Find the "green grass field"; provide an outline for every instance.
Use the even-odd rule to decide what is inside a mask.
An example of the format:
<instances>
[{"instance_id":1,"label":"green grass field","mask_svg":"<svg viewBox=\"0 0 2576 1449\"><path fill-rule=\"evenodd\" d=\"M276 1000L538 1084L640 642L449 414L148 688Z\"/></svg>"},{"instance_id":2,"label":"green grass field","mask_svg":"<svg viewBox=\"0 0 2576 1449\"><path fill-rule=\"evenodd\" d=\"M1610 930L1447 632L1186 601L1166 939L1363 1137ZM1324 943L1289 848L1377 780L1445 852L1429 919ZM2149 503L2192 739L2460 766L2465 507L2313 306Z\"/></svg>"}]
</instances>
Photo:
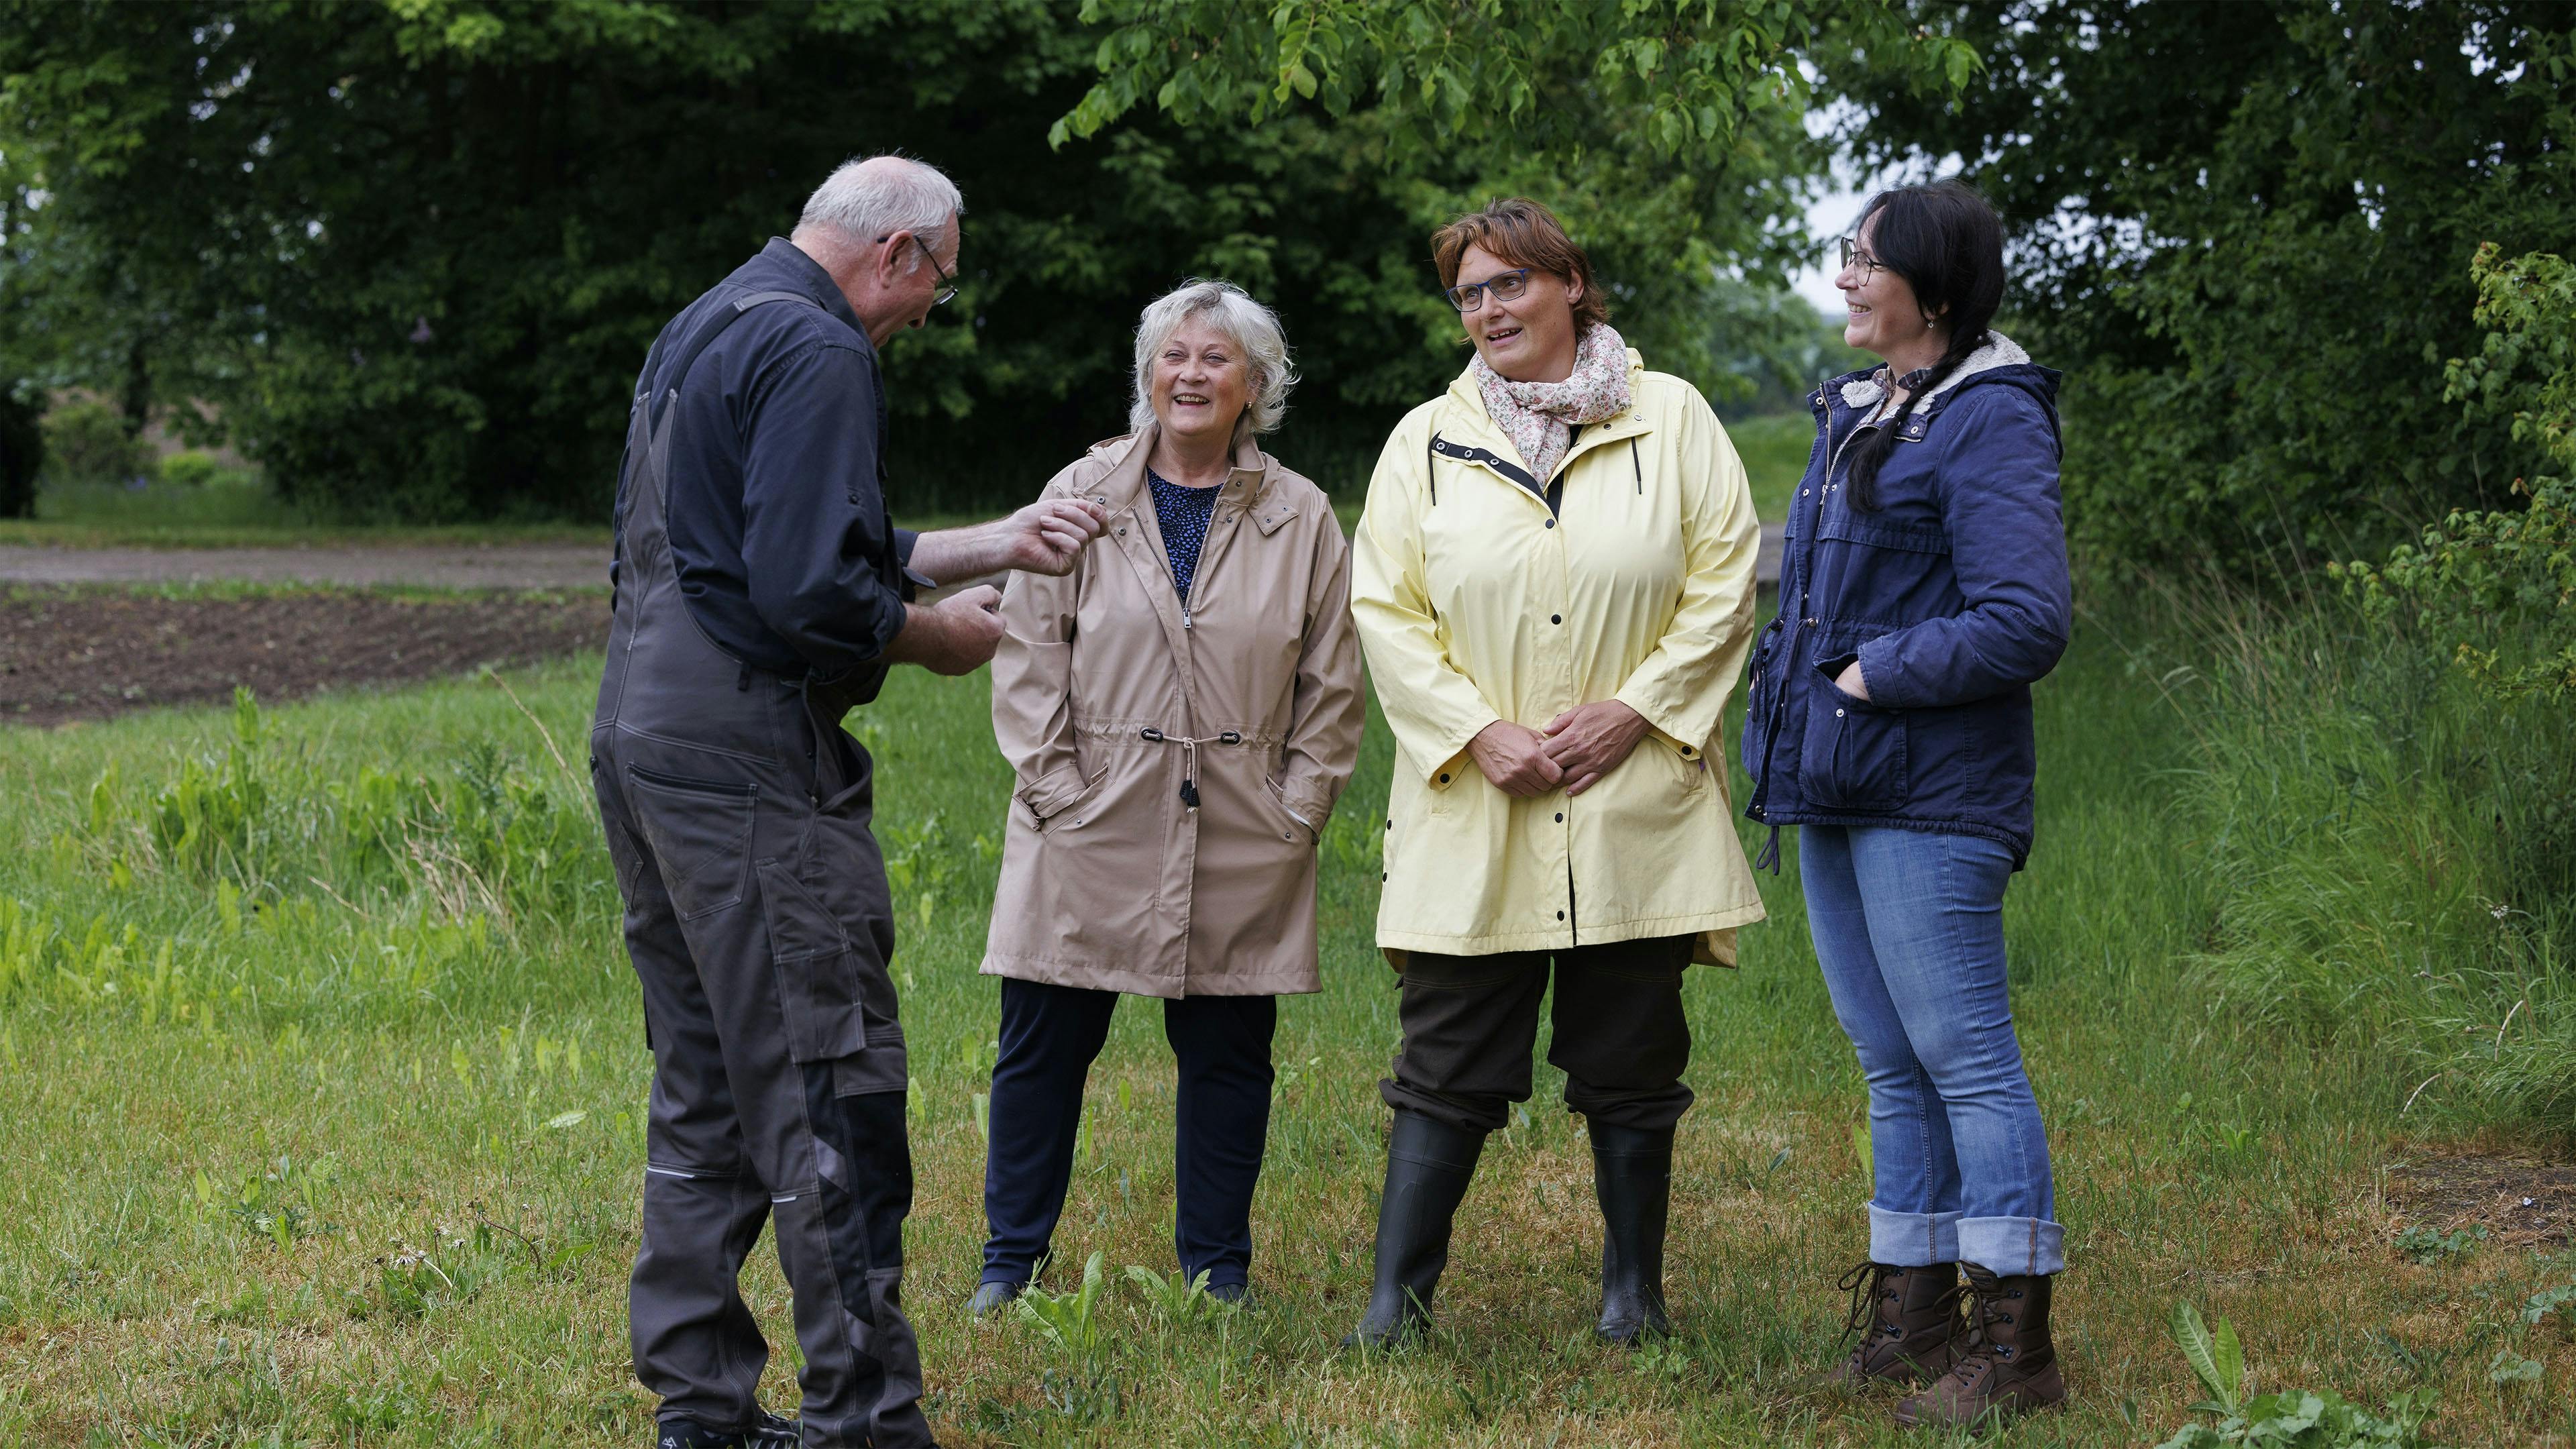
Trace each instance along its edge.
<instances>
[{"instance_id":1,"label":"green grass field","mask_svg":"<svg viewBox=\"0 0 2576 1449\"><path fill-rule=\"evenodd\" d=\"M644 1443L651 1404L629 1377L622 1301L635 1230L648 1060L580 767L593 668L564 668L275 708L245 737L226 711L157 714L0 739L0 1154L0 1443L47 1445L620 1445ZM1806 1380L1835 1354L1845 1304L1832 1280L1864 1247L1863 1094L1805 943L1795 871L1763 883L1774 920L1745 933L1743 970L1689 976L1698 1105L1681 1127L1669 1277L1679 1337L1632 1355L1590 1341L1598 1231L1584 1140L1543 1064L1539 1098L1493 1145L1463 1215L1433 1343L1388 1359L1335 1348L1364 1302L1385 1115L1373 1087L1397 1040L1394 986L1368 935L1390 747L1381 725L1324 843L1324 993L1283 1004L1277 1109L1256 1216L1258 1309L1191 1324L1162 1321L1122 1270L1169 1266L1171 1066L1151 1007L1125 1009L1094 1079L1059 1260L1105 1258L1101 1351L1085 1370L1021 1320L967 1321L981 1232L978 1104L992 1057L996 987L976 974L1008 774L989 744L984 683L905 672L855 724L880 761L880 824L897 887L920 1186L907 1249L935 1425L948 1445L1893 1445L1886 1395L1830 1392ZM2187 757L2182 721L2096 632L2041 691L2041 844L2008 909L2023 1038L2051 1129L2071 1256L2059 1324L2075 1404L1993 1442L2083 1446L2160 1440L2202 1395L2163 1329L2177 1299L2234 1319L2257 1386L2330 1388L2365 1401L2424 1386L2442 1394L2437 1443L2568 1442L2576 1349L2516 1317L2529 1294L2576 1279L2576 1260L2484 1246L2441 1268L2393 1252L2388 1167L2411 1153L2388 1068L2366 1051L2313 1052L2213 1007L2189 970L2214 914L2203 846L2171 796ZM785 1289L764 1248L747 1288L774 1341L770 1402L794 1405ZM2545 1366L2541 1383L2492 1382L2490 1361L2507 1346Z\"/></svg>"}]
</instances>

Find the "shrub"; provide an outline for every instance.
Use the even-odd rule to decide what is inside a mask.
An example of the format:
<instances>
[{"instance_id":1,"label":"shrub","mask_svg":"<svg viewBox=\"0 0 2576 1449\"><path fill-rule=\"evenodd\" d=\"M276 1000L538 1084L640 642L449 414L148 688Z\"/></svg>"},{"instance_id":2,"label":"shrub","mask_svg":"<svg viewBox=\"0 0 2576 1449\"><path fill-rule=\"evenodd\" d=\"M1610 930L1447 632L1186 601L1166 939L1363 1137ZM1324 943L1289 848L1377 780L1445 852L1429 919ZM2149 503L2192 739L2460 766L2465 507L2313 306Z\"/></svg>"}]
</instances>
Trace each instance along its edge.
<instances>
[{"instance_id":1,"label":"shrub","mask_svg":"<svg viewBox=\"0 0 2576 1449\"><path fill-rule=\"evenodd\" d=\"M2480 249L2470 269L2479 293L2474 318L2487 331L2480 354L2447 365L2445 399L2465 404L2472 420L2508 423L2514 440L2538 448L2556 475L2516 480L2513 491L2531 500L2521 511L2455 511L2412 546L2399 546L2379 568L2358 561L2335 569L2376 618L2405 613L2448 645L2459 664L2499 699L2537 693L2562 702L2576 692L2576 269L2557 255L2536 253L2505 261L2491 242Z\"/></svg>"},{"instance_id":2,"label":"shrub","mask_svg":"<svg viewBox=\"0 0 2576 1449\"><path fill-rule=\"evenodd\" d=\"M49 476L68 483L121 483L150 471L149 451L128 429L123 415L99 402L78 402L59 407L46 414L42 422Z\"/></svg>"},{"instance_id":3,"label":"shrub","mask_svg":"<svg viewBox=\"0 0 2576 1449\"><path fill-rule=\"evenodd\" d=\"M172 454L160 461L159 480L170 485L186 487L204 487L216 481L224 471L219 463L209 454L194 449Z\"/></svg>"}]
</instances>

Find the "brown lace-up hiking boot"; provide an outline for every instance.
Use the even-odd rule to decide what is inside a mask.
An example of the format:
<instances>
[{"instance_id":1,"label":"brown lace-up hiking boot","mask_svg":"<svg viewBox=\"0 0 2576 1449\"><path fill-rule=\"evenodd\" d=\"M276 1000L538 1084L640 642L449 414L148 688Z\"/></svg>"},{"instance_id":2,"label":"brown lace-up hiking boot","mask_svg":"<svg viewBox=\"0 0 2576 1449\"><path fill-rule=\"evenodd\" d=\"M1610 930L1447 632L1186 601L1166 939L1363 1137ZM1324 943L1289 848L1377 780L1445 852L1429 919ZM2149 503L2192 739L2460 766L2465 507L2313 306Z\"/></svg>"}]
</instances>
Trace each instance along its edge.
<instances>
[{"instance_id":1,"label":"brown lace-up hiking boot","mask_svg":"<svg viewBox=\"0 0 2576 1449\"><path fill-rule=\"evenodd\" d=\"M1877 1379L1921 1386L1949 1370L1962 1326L1959 1310L1962 1293L1956 1264L1907 1267L1864 1261L1843 1275L1836 1285L1852 1296L1845 1336L1860 1335L1849 1354L1826 1375L1828 1381L1853 1388Z\"/></svg>"},{"instance_id":2,"label":"brown lace-up hiking boot","mask_svg":"<svg viewBox=\"0 0 2576 1449\"><path fill-rule=\"evenodd\" d=\"M1905 1426L1964 1426L2060 1405L2068 1394L2057 1365L2048 1325L2052 1278L2044 1276L1998 1277L1974 1265L1966 1266L1971 1304L1965 1338L1948 1370L1924 1392L1901 1400L1895 1410L1896 1421Z\"/></svg>"}]
</instances>

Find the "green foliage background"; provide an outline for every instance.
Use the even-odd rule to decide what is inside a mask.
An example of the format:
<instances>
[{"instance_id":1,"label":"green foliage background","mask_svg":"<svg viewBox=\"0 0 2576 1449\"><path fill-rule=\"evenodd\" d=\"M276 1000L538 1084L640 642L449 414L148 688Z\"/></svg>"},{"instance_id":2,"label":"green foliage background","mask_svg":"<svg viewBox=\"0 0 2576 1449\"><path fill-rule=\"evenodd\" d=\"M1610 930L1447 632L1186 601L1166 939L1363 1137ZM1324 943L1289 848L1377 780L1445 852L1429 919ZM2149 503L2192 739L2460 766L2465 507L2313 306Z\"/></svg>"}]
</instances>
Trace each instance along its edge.
<instances>
[{"instance_id":1,"label":"green foliage background","mask_svg":"<svg viewBox=\"0 0 2576 1449\"><path fill-rule=\"evenodd\" d=\"M1566 7L1561 40L1624 36L1615 54L1541 52L1515 83L1549 123L1437 140L1409 107L1381 98L1321 106L1135 108L1111 127L1086 98L1132 5L1099 17L1067 0L814 0L740 7L673 0L191 0L137 7L80 0L0 0L0 235L12 263L0 285L0 380L93 387L128 407L202 398L291 500L408 521L599 513L607 496L632 376L661 322L792 221L807 190L847 156L898 149L936 162L961 181L969 204L963 297L892 348L898 505L916 511L1022 498L1072 450L1123 427L1129 330L1140 304L1190 274L1226 275L1281 308L1307 377L1279 451L1327 481L1369 455L1391 416L1442 386L1464 351L1426 262L1428 229L1498 190L1542 194L1568 214L1618 288L1618 321L1653 360L1723 396L1751 391L1728 370L1811 332L1777 289L1802 240L1793 221L1823 162L1790 61L1816 10L1888 16L1886 5ZM1713 71L1663 32L1728 36L1740 10L1750 38ZM1682 131L1657 107L1674 78L1705 73ZM1386 77L1439 80L1439 62L1385 52ZM1047 134L1069 112L1092 118L1058 148Z\"/></svg>"},{"instance_id":2,"label":"green foliage background","mask_svg":"<svg viewBox=\"0 0 2576 1449\"><path fill-rule=\"evenodd\" d=\"M1974 47L1984 61L1954 104L1921 98L1862 69L1844 78L1871 112L1856 138L1879 161L1956 156L2013 227L2011 325L2039 359L2069 371L2067 506L2078 545L2097 560L2166 564L2210 562L2237 578L2279 580L2336 556L2383 548L2457 507L2498 507L2538 459L2532 443L2444 401L2443 361L2478 350L2470 261L2482 242L2511 254L2562 247L2576 225L2576 10L2520 0L2293 0L2265 5L2019 0L2009 5L1918 3L1917 19Z\"/></svg>"}]
</instances>

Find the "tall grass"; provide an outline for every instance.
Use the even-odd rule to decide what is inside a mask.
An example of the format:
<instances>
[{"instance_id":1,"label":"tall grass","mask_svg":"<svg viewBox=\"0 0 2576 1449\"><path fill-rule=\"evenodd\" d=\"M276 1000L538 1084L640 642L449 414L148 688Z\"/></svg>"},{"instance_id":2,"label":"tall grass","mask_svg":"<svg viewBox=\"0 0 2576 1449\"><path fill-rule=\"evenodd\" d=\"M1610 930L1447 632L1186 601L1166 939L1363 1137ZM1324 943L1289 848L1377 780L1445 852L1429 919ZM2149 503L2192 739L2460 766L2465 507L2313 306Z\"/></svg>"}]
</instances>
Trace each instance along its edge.
<instances>
[{"instance_id":1,"label":"tall grass","mask_svg":"<svg viewBox=\"0 0 2576 1449\"><path fill-rule=\"evenodd\" d=\"M2378 1089L2417 1131L2514 1130L2565 1140L2576 1135L2576 735L2562 709L2537 698L2505 703L2476 687L2437 644L2396 621L2373 623L2335 599L2275 605L2230 592L2163 589L2130 660L2172 697L2194 746L2175 801L2191 825L2216 904L2211 938L2195 959L2216 1010L2377 1065Z\"/></svg>"}]
</instances>

